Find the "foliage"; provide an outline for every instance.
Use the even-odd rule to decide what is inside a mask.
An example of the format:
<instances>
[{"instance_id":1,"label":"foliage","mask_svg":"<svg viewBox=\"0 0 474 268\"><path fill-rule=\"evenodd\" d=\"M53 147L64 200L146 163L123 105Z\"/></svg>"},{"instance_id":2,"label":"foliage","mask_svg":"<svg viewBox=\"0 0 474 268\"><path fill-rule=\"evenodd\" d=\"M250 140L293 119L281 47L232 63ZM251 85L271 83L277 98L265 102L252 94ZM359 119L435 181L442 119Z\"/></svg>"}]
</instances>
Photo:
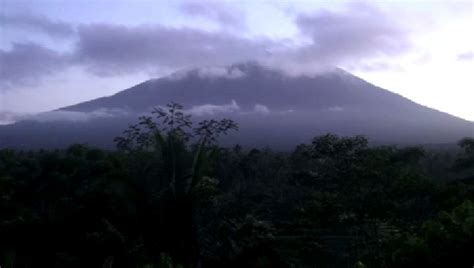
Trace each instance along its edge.
<instances>
[{"instance_id":1,"label":"foliage","mask_svg":"<svg viewBox=\"0 0 474 268\"><path fill-rule=\"evenodd\" d=\"M470 251L473 247L474 224L473 139L465 139L458 144L462 150L455 159L444 152L428 152L418 147L371 146L365 137L340 137L330 134L314 138L311 143L298 146L293 152L275 152L269 149L222 148L217 145L218 137L238 127L230 120L204 120L196 125L179 104L171 104L164 108L156 108L151 116L144 116L116 139L118 150L106 151L82 145L73 145L64 150L27 152L8 150L0 150L0 266L5 267L280 267L449 267L456 263L467 266L473 265ZM438 174L446 174L446 179L438 178Z\"/></svg>"}]
</instances>

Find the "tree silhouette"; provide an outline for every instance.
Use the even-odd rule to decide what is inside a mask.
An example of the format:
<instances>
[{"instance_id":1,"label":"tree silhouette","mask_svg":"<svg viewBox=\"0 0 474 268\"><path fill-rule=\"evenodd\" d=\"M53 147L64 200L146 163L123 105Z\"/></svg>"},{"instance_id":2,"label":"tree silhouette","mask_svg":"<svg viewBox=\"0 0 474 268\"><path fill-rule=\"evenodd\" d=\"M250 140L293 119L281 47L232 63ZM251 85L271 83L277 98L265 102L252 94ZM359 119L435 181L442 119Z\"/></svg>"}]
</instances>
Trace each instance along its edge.
<instances>
[{"instance_id":1,"label":"tree silhouette","mask_svg":"<svg viewBox=\"0 0 474 268\"><path fill-rule=\"evenodd\" d=\"M186 267L194 267L199 259L199 254L195 216L197 208L196 192L200 183L209 183L203 180L211 175L212 159L218 149L215 144L220 135L226 135L229 131L238 129L237 124L228 119L216 120L212 119L199 122L197 126L193 126L191 115L185 114L182 105L171 103L164 108L158 107L153 109L152 116L141 116L138 123L125 130L122 137L118 137L114 140L120 150L130 153L141 152L145 151L160 155L161 163L168 186L163 189L163 206L160 212L166 231L166 240L169 244L171 257Z\"/></svg>"}]
</instances>

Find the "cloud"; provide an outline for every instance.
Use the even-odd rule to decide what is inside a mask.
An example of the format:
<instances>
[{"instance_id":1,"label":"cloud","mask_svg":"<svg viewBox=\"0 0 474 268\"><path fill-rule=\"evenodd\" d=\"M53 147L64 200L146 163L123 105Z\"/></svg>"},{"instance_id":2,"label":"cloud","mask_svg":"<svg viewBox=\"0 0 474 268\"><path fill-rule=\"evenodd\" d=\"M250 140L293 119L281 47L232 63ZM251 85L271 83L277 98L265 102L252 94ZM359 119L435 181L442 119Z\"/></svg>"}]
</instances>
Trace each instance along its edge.
<instances>
[{"instance_id":1,"label":"cloud","mask_svg":"<svg viewBox=\"0 0 474 268\"><path fill-rule=\"evenodd\" d=\"M467 51L469 52L462 53L457 55L457 60L460 61L472 61L474 58L474 51Z\"/></svg>"},{"instance_id":2,"label":"cloud","mask_svg":"<svg viewBox=\"0 0 474 268\"><path fill-rule=\"evenodd\" d=\"M36 14L30 13L26 13L8 14L3 11L0 15L0 21L3 27L8 27L32 31L40 32L48 35L55 38L65 38L73 36L75 31L72 25L61 21L54 21L43 15Z\"/></svg>"},{"instance_id":3,"label":"cloud","mask_svg":"<svg viewBox=\"0 0 474 268\"><path fill-rule=\"evenodd\" d=\"M310 74L336 66L354 66L360 69L383 69L391 67L383 62L372 60L380 57L387 58L410 50L409 31L401 25L397 19L373 7L362 4L351 4L346 10L337 12L325 10L297 16L295 22L300 32L300 38L307 39L307 42L290 42L284 40L265 38L252 38L231 34L236 31L208 31L191 28L173 28L156 25L129 26L113 24L78 24L76 32L67 24L60 22L54 22L44 17L37 16L9 17L10 25L35 27L53 35L67 35L75 32L74 44L70 52L66 54L32 43L14 44L10 50L0 50L1 77L3 86L38 82L41 77L51 75L69 66L79 67L99 76L119 76L140 73L151 75L167 73L178 70L207 66L225 66L241 62L254 61L270 67L281 69L291 74ZM223 7L214 9L215 2L212 6L196 2L184 4L185 12L202 15L210 13L223 14L231 10ZM208 67L198 71L202 77L216 77L237 78L242 77L243 73L235 70ZM226 22L222 15L211 15L226 23L232 23L233 19ZM187 72L175 73L174 78L178 78Z\"/></svg>"},{"instance_id":4,"label":"cloud","mask_svg":"<svg viewBox=\"0 0 474 268\"><path fill-rule=\"evenodd\" d=\"M247 75L241 70L237 68L222 67L215 66L211 67L203 67L192 69L187 68L185 69L181 69L163 78L170 80L174 80L174 81L183 79L194 75L206 79L214 79L219 78L232 79L236 79L241 78Z\"/></svg>"},{"instance_id":5,"label":"cloud","mask_svg":"<svg viewBox=\"0 0 474 268\"><path fill-rule=\"evenodd\" d=\"M261 114L265 114L265 115L270 113L270 111L268 107L264 105L260 104L256 104L254 107L254 111L257 113Z\"/></svg>"},{"instance_id":6,"label":"cloud","mask_svg":"<svg viewBox=\"0 0 474 268\"><path fill-rule=\"evenodd\" d=\"M349 65L348 68L350 70L357 70L366 72L389 71L403 71L404 69L401 65L393 63L391 63L388 61L366 61L355 64L354 66Z\"/></svg>"},{"instance_id":7,"label":"cloud","mask_svg":"<svg viewBox=\"0 0 474 268\"><path fill-rule=\"evenodd\" d=\"M8 111L0 111L0 125L12 124L12 123L16 122L17 119L21 116L20 114Z\"/></svg>"},{"instance_id":8,"label":"cloud","mask_svg":"<svg viewBox=\"0 0 474 268\"><path fill-rule=\"evenodd\" d=\"M409 30L399 22L400 18L395 18L372 6L359 3L349 5L347 10L338 12L325 10L321 10L313 14L306 14L297 16L296 23L302 35L310 37L311 43L295 52L295 60L308 64L327 65L338 65L363 61L368 58L372 58L382 56L391 56L403 53L411 48L411 44L409 36Z\"/></svg>"},{"instance_id":9,"label":"cloud","mask_svg":"<svg viewBox=\"0 0 474 268\"><path fill-rule=\"evenodd\" d=\"M344 111L344 108L340 106L331 106L333 107L329 107L325 109L325 111L334 112L340 112Z\"/></svg>"},{"instance_id":10,"label":"cloud","mask_svg":"<svg viewBox=\"0 0 474 268\"><path fill-rule=\"evenodd\" d=\"M66 66L67 66L67 56L59 53L51 49L32 43L13 43L11 50L4 50L0 49L0 87L5 90L19 84L22 85L29 85L37 82L43 76L53 74Z\"/></svg>"},{"instance_id":11,"label":"cloud","mask_svg":"<svg viewBox=\"0 0 474 268\"><path fill-rule=\"evenodd\" d=\"M152 71L205 66L219 66L262 58L266 55L266 48L275 44L267 40L258 40L239 37L223 32L209 32L187 28L169 28L158 26L144 26L130 27L107 24L80 25L78 32L79 38L77 45L76 58L90 70L99 75L114 75L145 70Z\"/></svg>"},{"instance_id":12,"label":"cloud","mask_svg":"<svg viewBox=\"0 0 474 268\"><path fill-rule=\"evenodd\" d=\"M182 11L186 14L193 16L206 18L215 21L219 24L227 27L240 28L244 27L243 19L245 14L240 10L232 7L221 2L196 2L184 2L180 7L181 11Z\"/></svg>"},{"instance_id":13,"label":"cloud","mask_svg":"<svg viewBox=\"0 0 474 268\"><path fill-rule=\"evenodd\" d=\"M209 115L214 115L222 113L230 113L235 112L240 110L240 107L234 99L230 104L218 105L208 104L196 106L193 106L188 112L194 115L200 116Z\"/></svg>"},{"instance_id":14,"label":"cloud","mask_svg":"<svg viewBox=\"0 0 474 268\"><path fill-rule=\"evenodd\" d=\"M17 119L33 121L44 122L56 122L60 121L79 122L86 122L94 119L103 118L115 117L127 115L128 113L127 111L119 109L100 109L90 112L67 111L63 110L59 110L48 112L41 113L33 115L27 115Z\"/></svg>"},{"instance_id":15,"label":"cloud","mask_svg":"<svg viewBox=\"0 0 474 268\"><path fill-rule=\"evenodd\" d=\"M170 80L174 80L174 81L183 79L193 75L195 75L201 78L208 79L215 79L219 78L232 79L236 79L241 78L247 75L241 70L237 68L221 67L214 66L212 67L203 67L192 69L187 68L185 69L181 69L163 78Z\"/></svg>"},{"instance_id":16,"label":"cloud","mask_svg":"<svg viewBox=\"0 0 474 268\"><path fill-rule=\"evenodd\" d=\"M205 67L203 68L199 68L198 71L198 75L202 78L220 78L235 79L240 78L245 76L245 73L240 70L235 68L217 67Z\"/></svg>"},{"instance_id":17,"label":"cloud","mask_svg":"<svg viewBox=\"0 0 474 268\"><path fill-rule=\"evenodd\" d=\"M388 64L380 62L375 65L366 61L378 57L389 57L407 52L411 47L409 31L389 15L373 7L360 4L353 4L345 11L336 12L324 10L311 14L299 15L295 21L300 31L301 37L310 40L300 45L286 41L261 38L256 39L233 35L225 31L210 32L191 28L174 28L146 25L130 27L110 24L93 24L79 26L76 56L78 61L91 71L98 75L119 75L124 73L145 71L153 73L192 67L229 65L236 62L257 61L270 67L276 67L291 73L310 73L341 65L359 65L372 68L387 68ZM191 4L199 7L204 4Z\"/></svg>"},{"instance_id":18,"label":"cloud","mask_svg":"<svg viewBox=\"0 0 474 268\"><path fill-rule=\"evenodd\" d=\"M243 62L262 58L266 56L266 48L277 44L267 40L248 39L235 36L222 32L209 32L186 28L169 28L158 26L139 26L131 27L109 24L92 24L90 25L81 25L78 30L77 41L70 52L62 53L35 43L13 43L11 49L7 50L0 49L0 78L1 90L18 85L32 85L39 82L42 77L51 75L62 70L67 67L77 67L82 68L98 76L116 76L135 73L147 73L151 74L167 72L174 70L187 69L204 66L223 66L238 62ZM201 75L210 77L224 75L228 78L237 78L244 75L237 70L224 73L218 69L207 68L200 71Z\"/></svg>"}]
</instances>

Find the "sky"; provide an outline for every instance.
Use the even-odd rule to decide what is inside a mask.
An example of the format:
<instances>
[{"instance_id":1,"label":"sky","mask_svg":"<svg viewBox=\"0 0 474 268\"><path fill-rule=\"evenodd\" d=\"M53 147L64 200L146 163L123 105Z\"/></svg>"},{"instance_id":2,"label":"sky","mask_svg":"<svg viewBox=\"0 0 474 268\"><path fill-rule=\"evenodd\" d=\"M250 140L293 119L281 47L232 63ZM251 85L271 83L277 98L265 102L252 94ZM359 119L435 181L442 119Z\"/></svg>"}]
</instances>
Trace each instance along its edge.
<instances>
[{"instance_id":1,"label":"sky","mask_svg":"<svg viewBox=\"0 0 474 268\"><path fill-rule=\"evenodd\" d=\"M474 1L389 1L261 1L255 0L243 1L91 0L0 0L0 113L13 114L42 112L115 93L151 78L166 76L178 70L198 67L223 66L246 61L257 61L267 66L280 69L291 75L314 75L329 68L340 67L376 85L406 97L423 105L469 120L474 121Z\"/></svg>"}]
</instances>

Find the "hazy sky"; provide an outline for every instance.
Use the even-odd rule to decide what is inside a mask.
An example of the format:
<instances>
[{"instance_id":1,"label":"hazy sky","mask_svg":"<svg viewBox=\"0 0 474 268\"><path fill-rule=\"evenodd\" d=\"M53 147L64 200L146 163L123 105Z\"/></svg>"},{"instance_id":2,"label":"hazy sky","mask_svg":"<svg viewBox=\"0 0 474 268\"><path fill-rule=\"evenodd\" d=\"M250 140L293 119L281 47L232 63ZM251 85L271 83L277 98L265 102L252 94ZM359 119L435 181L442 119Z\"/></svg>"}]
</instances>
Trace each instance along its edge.
<instances>
[{"instance_id":1,"label":"hazy sky","mask_svg":"<svg viewBox=\"0 0 474 268\"><path fill-rule=\"evenodd\" d=\"M127 1L107 0L29 0L0 0L0 111L25 112L37 112L53 109L117 92L147 79L159 77L183 68L223 65L252 60L287 71L292 74L312 74L336 65L372 83L402 95L424 105L474 121L474 1L236 1L201 1L131 0Z\"/></svg>"}]
</instances>

